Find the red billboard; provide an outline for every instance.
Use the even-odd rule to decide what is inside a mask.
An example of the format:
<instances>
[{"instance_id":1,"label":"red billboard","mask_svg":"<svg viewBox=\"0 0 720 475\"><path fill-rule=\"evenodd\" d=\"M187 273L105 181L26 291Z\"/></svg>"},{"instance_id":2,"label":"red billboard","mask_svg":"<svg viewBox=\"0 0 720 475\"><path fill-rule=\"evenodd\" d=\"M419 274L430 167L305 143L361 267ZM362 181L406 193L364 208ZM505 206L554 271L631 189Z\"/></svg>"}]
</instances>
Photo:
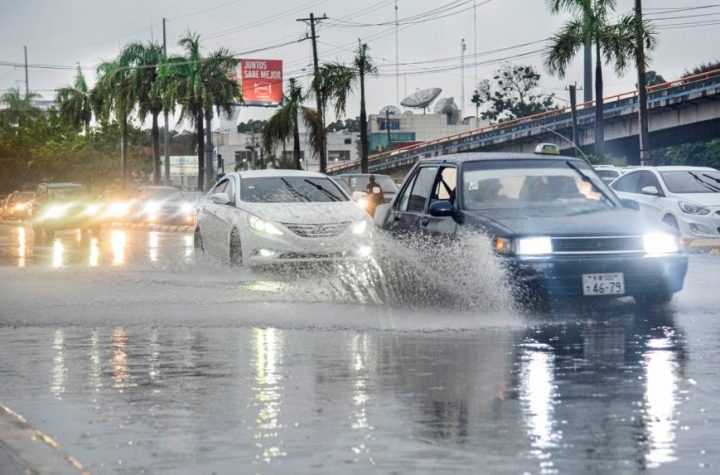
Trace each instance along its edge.
<instances>
[{"instance_id":1,"label":"red billboard","mask_svg":"<svg viewBox=\"0 0 720 475\"><path fill-rule=\"evenodd\" d=\"M244 104L250 106L258 106L267 107L278 106L282 102L283 92L283 79L282 60L240 59L238 63L241 88Z\"/></svg>"}]
</instances>

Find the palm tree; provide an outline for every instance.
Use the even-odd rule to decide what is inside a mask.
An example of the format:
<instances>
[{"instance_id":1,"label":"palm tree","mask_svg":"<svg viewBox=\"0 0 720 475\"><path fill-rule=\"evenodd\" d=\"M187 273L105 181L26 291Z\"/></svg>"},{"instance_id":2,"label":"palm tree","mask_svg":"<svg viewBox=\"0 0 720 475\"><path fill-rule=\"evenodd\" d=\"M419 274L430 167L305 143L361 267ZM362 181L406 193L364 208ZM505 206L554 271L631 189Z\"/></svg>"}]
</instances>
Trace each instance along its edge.
<instances>
[{"instance_id":1,"label":"palm tree","mask_svg":"<svg viewBox=\"0 0 720 475\"><path fill-rule=\"evenodd\" d=\"M60 121L77 131L81 130L88 131L90 123L92 119L92 105L91 101L90 90L79 65L72 85L65 86L56 90L56 96L55 101L58 105Z\"/></svg>"},{"instance_id":2,"label":"palm tree","mask_svg":"<svg viewBox=\"0 0 720 475\"><path fill-rule=\"evenodd\" d=\"M128 118L134 107L136 97L132 79L132 67L124 61L128 59L121 54L117 59L103 62L97 68L97 82L90 94L91 102L96 116L102 121L107 121L112 113L121 128L121 171L122 187L126 186L128 177L129 165L127 157L128 127Z\"/></svg>"},{"instance_id":3,"label":"palm tree","mask_svg":"<svg viewBox=\"0 0 720 475\"><path fill-rule=\"evenodd\" d=\"M324 64L321 69L321 92L324 104L329 100L334 100L336 117L340 118L345 114L347 99L358 84L360 89L360 121L361 143L361 173L368 173L368 162L369 146L367 117L365 99L365 77L369 74L377 74L377 69L368 53L368 44L359 43L352 65L349 67L339 63Z\"/></svg>"},{"instance_id":4,"label":"palm tree","mask_svg":"<svg viewBox=\"0 0 720 475\"><path fill-rule=\"evenodd\" d=\"M188 120L196 127L198 163L198 191L204 191L206 169L205 162L204 119L212 119L214 105L218 112L230 113L233 105L242 99L237 82L229 76L237 64L227 49L220 49L205 57L201 55L200 36L195 33L189 33L178 42L185 51L185 56L169 57L160 70L160 86L164 91L163 101L166 107L173 110L176 104L180 106L180 120ZM210 163L206 168L210 173Z\"/></svg>"},{"instance_id":5,"label":"palm tree","mask_svg":"<svg viewBox=\"0 0 720 475\"><path fill-rule=\"evenodd\" d=\"M306 107L302 105L306 97L303 93L302 87L296 83L295 79L291 78L288 93L284 95L282 107L275 112L263 129L262 136L263 146L267 153L271 155L278 144L284 144L292 135L293 143L293 164L296 169L302 169L300 158L299 120L302 118L309 130L309 140L314 156L321 152L322 130L322 123L316 110ZM280 162L283 163L285 156Z\"/></svg>"},{"instance_id":6,"label":"palm tree","mask_svg":"<svg viewBox=\"0 0 720 475\"><path fill-rule=\"evenodd\" d=\"M150 113L152 119L151 133L153 160L153 178L154 184L159 185L161 180L160 145L158 118L163 109L162 89L159 85L158 74L160 66L164 59L164 53L161 45L153 42L145 43L133 43L125 47L122 52L123 62L132 66L130 79L138 107L138 118L142 123Z\"/></svg>"},{"instance_id":7,"label":"palm tree","mask_svg":"<svg viewBox=\"0 0 720 475\"><path fill-rule=\"evenodd\" d=\"M40 116L42 111L33 104L33 100L41 97L39 94L30 92L23 95L18 88L11 88L0 97L0 102L4 103L5 107L0 110L0 124L8 124L20 127L24 124Z\"/></svg>"},{"instance_id":8,"label":"palm tree","mask_svg":"<svg viewBox=\"0 0 720 475\"><path fill-rule=\"evenodd\" d=\"M545 64L550 73L564 77L570 63L586 42L593 43L595 50L595 155L599 158L604 157L604 135L603 64L612 64L617 74L622 74L627 68L632 59L636 59L635 47L636 27L633 15L625 15L615 22L611 22L609 17L615 9L617 0L549 0L548 4L554 14L565 10L573 15L553 37L545 57ZM642 34L645 39L648 49L653 49L655 42L654 35L646 23Z\"/></svg>"}]
</instances>

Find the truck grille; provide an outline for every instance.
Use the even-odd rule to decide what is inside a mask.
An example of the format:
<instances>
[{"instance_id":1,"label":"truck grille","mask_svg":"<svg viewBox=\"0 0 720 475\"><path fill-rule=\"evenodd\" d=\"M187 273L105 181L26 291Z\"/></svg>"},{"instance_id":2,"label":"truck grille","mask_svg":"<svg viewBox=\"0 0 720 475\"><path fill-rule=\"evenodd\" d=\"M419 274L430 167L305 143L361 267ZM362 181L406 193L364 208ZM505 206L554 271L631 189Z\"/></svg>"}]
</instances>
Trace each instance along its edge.
<instances>
[{"instance_id":1,"label":"truck grille","mask_svg":"<svg viewBox=\"0 0 720 475\"><path fill-rule=\"evenodd\" d=\"M643 238L639 236L629 236L625 237L603 237L581 238L574 237L564 238L552 238L553 253L564 254L584 254L607 253L621 253L644 252L644 245Z\"/></svg>"},{"instance_id":2,"label":"truck grille","mask_svg":"<svg viewBox=\"0 0 720 475\"><path fill-rule=\"evenodd\" d=\"M343 222L323 224L295 224L283 223L284 226L299 236L309 238L326 238L335 237L342 233L350 224L349 220Z\"/></svg>"}]
</instances>

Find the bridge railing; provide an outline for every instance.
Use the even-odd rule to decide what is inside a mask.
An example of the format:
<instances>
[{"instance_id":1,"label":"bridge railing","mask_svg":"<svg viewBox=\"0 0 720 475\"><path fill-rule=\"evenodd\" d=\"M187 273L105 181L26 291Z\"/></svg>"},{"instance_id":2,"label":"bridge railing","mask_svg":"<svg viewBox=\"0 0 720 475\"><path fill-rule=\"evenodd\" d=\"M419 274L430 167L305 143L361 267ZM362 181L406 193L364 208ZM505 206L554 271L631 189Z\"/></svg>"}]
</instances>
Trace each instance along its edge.
<instances>
[{"instance_id":1,"label":"bridge railing","mask_svg":"<svg viewBox=\"0 0 720 475\"><path fill-rule=\"evenodd\" d=\"M444 144L485 133L505 129L512 129L533 122L540 122L544 119L554 118L571 112L571 108L567 106L524 117L494 124L460 133L450 135L424 142L410 145L373 155L369 158L369 162L380 162L404 153L416 151L423 148ZM680 88L684 86L691 86L708 79L720 79L720 69L718 69L647 87L649 101L652 97L671 89ZM604 97L604 105L608 106L616 102L637 97L639 91L635 89L630 91ZM360 160L355 160L332 167L328 167L328 173L334 173L346 169L351 169L360 165ZM597 101L591 100L577 105L577 111L586 111L595 107Z\"/></svg>"}]
</instances>

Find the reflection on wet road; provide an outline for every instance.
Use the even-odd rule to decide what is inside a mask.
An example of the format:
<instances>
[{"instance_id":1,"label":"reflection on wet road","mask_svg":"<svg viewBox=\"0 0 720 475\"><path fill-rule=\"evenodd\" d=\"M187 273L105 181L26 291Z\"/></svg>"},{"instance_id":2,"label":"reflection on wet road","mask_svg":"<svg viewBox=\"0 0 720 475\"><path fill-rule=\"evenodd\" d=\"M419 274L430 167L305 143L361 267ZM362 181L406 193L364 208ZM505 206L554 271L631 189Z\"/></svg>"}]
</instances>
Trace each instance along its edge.
<instances>
[{"instance_id":1,"label":"reflection on wet road","mask_svg":"<svg viewBox=\"0 0 720 475\"><path fill-rule=\"evenodd\" d=\"M649 311L623 301L603 308L567 309L549 317L507 313L498 315L439 308L420 311L342 301L332 291L332 277L313 274L290 278L233 270L218 264L196 265L189 236L116 230L88 239L68 233L39 248L26 241L20 227L0 233L0 272L4 304L0 314L0 401L23 414L95 472L336 473L340 472L561 473L716 472L720 462L720 402L720 349L715 281L720 261L710 256L693 257L687 288L670 307Z\"/></svg>"}]
</instances>

